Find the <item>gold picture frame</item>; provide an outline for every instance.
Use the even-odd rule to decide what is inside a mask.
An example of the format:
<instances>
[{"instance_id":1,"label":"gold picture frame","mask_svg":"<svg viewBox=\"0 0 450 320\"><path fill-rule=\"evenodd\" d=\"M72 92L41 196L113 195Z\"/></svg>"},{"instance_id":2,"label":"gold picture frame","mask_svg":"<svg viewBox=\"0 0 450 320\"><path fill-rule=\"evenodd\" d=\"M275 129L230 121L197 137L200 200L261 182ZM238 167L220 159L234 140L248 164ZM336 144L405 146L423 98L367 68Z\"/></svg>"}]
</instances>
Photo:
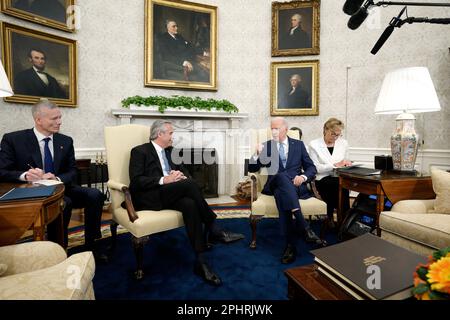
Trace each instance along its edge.
<instances>
[{"instance_id":1,"label":"gold picture frame","mask_svg":"<svg viewBox=\"0 0 450 320\"><path fill-rule=\"evenodd\" d=\"M320 52L320 0L299 0L301 1L281 2L272 2L272 56L289 56L318 55Z\"/></svg>"},{"instance_id":2,"label":"gold picture frame","mask_svg":"<svg viewBox=\"0 0 450 320\"><path fill-rule=\"evenodd\" d=\"M47 98L60 106L75 107L77 103L77 76L76 72L77 50L76 41L58 36L7 23L1 22L2 56L5 70L14 92L14 96L3 98L8 102L34 104L41 98Z\"/></svg>"},{"instance_id":3,"label":"gold picture frame","mask_svg":"<svg viewBox=\"0 0 450 320\"><path fill-rule=\"evenodd\" d=\"M217 90L217 7L213 6L182 1L152 0L146 0L145 13L145 86L150 86L172 88L183 88L197 90Z\"/></svg>"},{"instance_id":4,"label":"gold picture frame","mask_svg":"<svg viewBox=\"0 0 450 320\"><path fill-rule=\"evenodd\" d=\"M9 15L36 23L49 27L69 32L75 32L75 22L76 15L75 4L75 0L31 0L33 1L25 0L1 0L1 11L6 14Z\"/></svg>"},{"instance_id":5,"label":"gold picture frame","mask_svg":"<svg viewBox=\"0 0 450 320\"><path fill-rule=\"evenodd\" d=\"M297 61L275 62L271 62L271 116L314 116L319 114L319 60L307 60L305 61Z\"/></svg>"}]
</instances>

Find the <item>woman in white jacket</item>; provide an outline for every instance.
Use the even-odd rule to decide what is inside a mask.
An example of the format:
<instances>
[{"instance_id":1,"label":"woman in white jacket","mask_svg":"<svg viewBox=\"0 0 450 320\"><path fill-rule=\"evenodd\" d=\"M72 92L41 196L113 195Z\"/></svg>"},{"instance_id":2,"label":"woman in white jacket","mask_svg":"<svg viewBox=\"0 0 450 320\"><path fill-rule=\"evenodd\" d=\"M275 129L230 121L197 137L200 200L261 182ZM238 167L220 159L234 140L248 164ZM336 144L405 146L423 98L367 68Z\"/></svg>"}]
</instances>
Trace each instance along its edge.
<instances>
[{"instance_id":1,"label":"woman in white jacket","mask_svg":"<svg viewBox=\"0 0 450 320\"><path fill-rule=\"evenodd\" d=\"M343 122L335 118L331 118L324 123L323 133L323 137L311 141L309 147L309 154L317 169L316 184L318 191L322 198L327 204L327 213L331 227L334 227L333 216L334 209L338 207L339 185L339 178L335 176L333 170L336 168L353 165L348 159L348 142L342 138L342 132L344 128ZM344 213L349 207L349 203L348 190L343 190L346 194L346 200L344 204Z\"/></svg>"}]
</instances>

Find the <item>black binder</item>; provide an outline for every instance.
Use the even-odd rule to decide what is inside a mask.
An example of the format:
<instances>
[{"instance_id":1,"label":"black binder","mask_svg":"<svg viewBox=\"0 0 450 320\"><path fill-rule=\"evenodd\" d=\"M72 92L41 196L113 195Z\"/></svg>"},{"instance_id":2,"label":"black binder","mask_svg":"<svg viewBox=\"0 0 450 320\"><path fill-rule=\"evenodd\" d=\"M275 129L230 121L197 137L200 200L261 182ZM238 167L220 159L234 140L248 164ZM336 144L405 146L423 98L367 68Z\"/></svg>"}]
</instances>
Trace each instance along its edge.
<instances>
[{"instance_id":1,"label":"black binder","mask_svg":"<svg viewBox=\"0 0 450 320\"><path fill-rule=\"evenodd\" d=\"M51 196L54 192L57 186L38 186L40 187L18 188L14 188L9 191L0 197L0 201L6 201L23 199L34 198L39 198Z\"/></svg>"}]
</instances>

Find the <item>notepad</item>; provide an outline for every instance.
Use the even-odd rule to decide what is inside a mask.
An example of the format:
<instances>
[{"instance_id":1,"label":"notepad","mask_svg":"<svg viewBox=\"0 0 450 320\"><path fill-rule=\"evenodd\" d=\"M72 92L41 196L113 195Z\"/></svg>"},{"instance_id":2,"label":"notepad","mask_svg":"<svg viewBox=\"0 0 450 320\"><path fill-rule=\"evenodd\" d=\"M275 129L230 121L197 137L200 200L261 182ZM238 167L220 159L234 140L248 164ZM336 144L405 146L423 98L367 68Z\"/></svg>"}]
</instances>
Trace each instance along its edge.
<instances>
[{"instance_id":1,"label":"notepad","mask_svg":"<svg viewBox=\"0 0 450 320\"><path fill-rule=\"evenodd\" d=\"M46 179L44 180L38 180L33 182L33 184L37 184L47 186L51 186L56 185L64 183L58 180L54 180Z\"/></svg>"},{"instance_id":2,"label":"notepad","mask_svg":"<svg viewBox=\"0 0 450 320\"><path fill-rule=\"evenodd\" d=\"M57 186L40 186L38 187L18 188L14 188L9 191L0 197L0 201L4 201L24 199L33 198L39 198L51 196L54 192Z\"/></svg>"}]
</instances>

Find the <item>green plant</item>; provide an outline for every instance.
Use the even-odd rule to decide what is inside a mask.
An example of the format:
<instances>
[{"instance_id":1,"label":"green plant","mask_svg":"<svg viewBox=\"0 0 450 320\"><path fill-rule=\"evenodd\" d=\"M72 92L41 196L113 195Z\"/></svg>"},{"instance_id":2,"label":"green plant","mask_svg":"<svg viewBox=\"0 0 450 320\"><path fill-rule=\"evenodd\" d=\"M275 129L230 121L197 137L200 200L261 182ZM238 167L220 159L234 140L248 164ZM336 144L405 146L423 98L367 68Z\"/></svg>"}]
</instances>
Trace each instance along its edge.
<instances>
[{"instance_id":1,"label":"green plant","mask_svg":"<svg viewBox=\"0 0 450 320\"><path fill-rule=\"evenodd\" d=\"M144 97L138 96L129 97L121 101L124 108L129 108L130 105L143 106L158 106L158 110L162 113L164 113L165 109L170 107L173 108L183 109L206 110L210 111L213 109L220 110L231 113L239 111L237 107L227 100L203 99L199 97L194 97L196 98L175 95L171 97L155 96Z\"/></svg>"}]
</instances>

